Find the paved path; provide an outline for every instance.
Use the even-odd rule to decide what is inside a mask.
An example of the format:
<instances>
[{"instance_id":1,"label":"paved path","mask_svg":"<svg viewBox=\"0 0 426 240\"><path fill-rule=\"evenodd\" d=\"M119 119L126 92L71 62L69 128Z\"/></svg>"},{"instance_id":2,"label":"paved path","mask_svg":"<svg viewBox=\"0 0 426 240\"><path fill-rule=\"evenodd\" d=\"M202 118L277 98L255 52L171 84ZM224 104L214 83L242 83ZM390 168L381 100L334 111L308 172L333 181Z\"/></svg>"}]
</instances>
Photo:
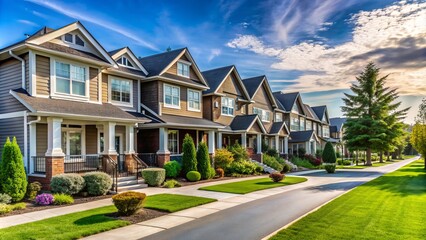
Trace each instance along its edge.
<instances>
[{"instance_id":1,"label":"paved path","mask_svg":"<svg viewBox=\"0 0 426 240\"><path fill-rule=\"evenodd\" d=\"M322 171L312 171L308 173L298 173L297 176L302 174L310 180L300 184L265 190L221 199L217 202L189 209L118 229L91 236L86 239L118 239L122 238L129 239L180 239L184 240L199 239L207 240L212 239L232 240L237 239L261 239L318 207L357 186L380 176L385 173L393 171L415 160L411 159L384 166L364 169L348 170L340 170L335 174L327 174Z\"/></svg>"}]
</instances>

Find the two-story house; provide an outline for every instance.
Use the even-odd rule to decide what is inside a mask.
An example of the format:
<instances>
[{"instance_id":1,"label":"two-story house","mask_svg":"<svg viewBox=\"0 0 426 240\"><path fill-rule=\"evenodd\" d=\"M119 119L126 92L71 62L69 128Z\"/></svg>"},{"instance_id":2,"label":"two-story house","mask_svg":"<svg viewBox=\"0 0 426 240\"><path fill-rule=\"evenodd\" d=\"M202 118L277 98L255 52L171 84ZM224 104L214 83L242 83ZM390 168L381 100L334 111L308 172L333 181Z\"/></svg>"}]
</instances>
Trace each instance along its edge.
<instances>
[{"instance_id":1,"label":"two-story house","mask_svg":"<svg viewBox=\"0 0 426 240\"><path fill-rule=\"evenodd\" d=\"M340 152L343 155L347 153L347 149L345 147L343 139L344 133L344 127L343 127L347 119L348 118L339 117L335 117L337 118L330 118L330 138L334 140L337 144L336 145L336 151Z\"/></svg>"}]
</instances>

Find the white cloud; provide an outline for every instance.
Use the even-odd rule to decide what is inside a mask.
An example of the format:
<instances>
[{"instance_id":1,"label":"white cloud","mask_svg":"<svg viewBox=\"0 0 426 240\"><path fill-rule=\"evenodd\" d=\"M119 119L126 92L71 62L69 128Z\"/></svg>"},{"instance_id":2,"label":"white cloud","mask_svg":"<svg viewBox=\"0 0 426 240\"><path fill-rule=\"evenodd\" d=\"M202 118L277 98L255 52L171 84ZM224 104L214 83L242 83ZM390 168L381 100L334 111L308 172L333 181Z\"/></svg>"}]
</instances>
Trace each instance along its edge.
<instances>
[{"instance_id":1,"label":"white cloud","mask_svg":"<svg viewBox=\"0 0 426 240\"><path fill-rule=\"evenodd\" d=\"M50 18L46 15L37 11L33 10L32 13L36 16L46 19Z\"/></svg>"},{"instance_id":2,"label":"white cloud","mask_svg":"<svg viewBox=\"0 0 426 240\"><path fill-rule=\"evenodd\" d=\"M77 19L81 21L85 21L90 22L97 25L120 34L131 39L135 41L135 43L148 48L158 51L158 48L152 44L144 40L138 36L122 26L113 23L95 16L91 13L85 13L80 9L76 11L72 10L72 8L68 6L62 6L57 3L45 0L26 0L28 1L44 7L49 8L55 11L67 16L71 18Z\"/></svg>"},{"instance_id":3,"label":"white cloud","mask_svg":"<svg viewBox=\"0 0 426 240\"><path fill-rule=\"evenodd\" d=\"M216 49L211 49L210 54L208 58L208 62L212 61L213 59L221 54L221 50L219 49L214 48Z\"/></svg>"},{"instance_id":4,"label":"white cloud","mask_svg":"<svg viewBox=\"0 0 426 240\"><path fill-rule=\"evenodd\" d=\"M24 24L37 27L40 26L38 24L31 21L20 19L21 20L16 20L19 22L23 24Z\"/></svg>"},{"instance_id":5,"label":"white cloud","mask_svg":"<svg viewBox=\"0 0 426 240\"><path fill-rule=\"evenodd\" d=\"M426 3L409 2L405 3L400 2L384 8L370 11L362 11L352 16L350 20L354 25L351 41L335 46L330 46L316 42L304 42L285 48L279 48L266 44L262 39L252 35L241 35L227 43L230 48L245 49L266 56L276 58L276 62L272 64L271 68L281 70L297 70L304 73L293 82L297 83L289 86L286 90L295 91L316 91L336 89L347 89L354 80L356 76L369 61L374 61L382 70L382 74L390 74L388 82L390 87L398 87L401 93L407 95L426 95L426 89L426 39Z\"/></svg>"}]
</instances>

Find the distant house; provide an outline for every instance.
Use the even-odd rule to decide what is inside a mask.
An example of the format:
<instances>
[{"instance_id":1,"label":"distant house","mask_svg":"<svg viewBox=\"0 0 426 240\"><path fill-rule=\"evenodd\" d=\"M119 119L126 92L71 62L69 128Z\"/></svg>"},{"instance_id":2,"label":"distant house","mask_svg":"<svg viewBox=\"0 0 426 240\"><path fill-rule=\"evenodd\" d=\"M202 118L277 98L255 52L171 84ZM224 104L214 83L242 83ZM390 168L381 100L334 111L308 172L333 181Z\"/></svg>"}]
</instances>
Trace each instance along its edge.
<instances>
[{"instance_id":1,"label":"distant house","mask_svg":"<svg viewBox=\"0 0 426 240\"><path fill-rule=\"evenodd\" d=\"M345 154L347 151L344 146L343 135L344 137L344 129L343 127L347 119L348 118L337 117L335 118L330 118L330 135L333 140L337 143L338 143L335 150Z\"/></svg>"}]
</instances>

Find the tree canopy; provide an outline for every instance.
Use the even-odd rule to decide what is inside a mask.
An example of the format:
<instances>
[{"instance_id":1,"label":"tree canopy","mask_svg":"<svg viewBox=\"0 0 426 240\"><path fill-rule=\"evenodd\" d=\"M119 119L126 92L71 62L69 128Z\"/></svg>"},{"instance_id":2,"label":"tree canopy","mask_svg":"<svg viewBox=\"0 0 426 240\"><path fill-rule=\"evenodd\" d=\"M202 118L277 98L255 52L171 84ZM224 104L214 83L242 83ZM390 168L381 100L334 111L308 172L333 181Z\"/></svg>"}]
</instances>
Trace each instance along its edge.
<instances>
[{"instance_id":1,"label":"tree canopy","mask_svg":"<svg viewBox=\"0 0 426 240\"><path fill-rule=\"evenodd\" d=\"M411 136L411 142L414 148L422 155L425 160L425 170L426 168L426 116L426 97L422 102L419 107L419 111L417 116L415 126L414 124Z\"/></svg>"}]
</instances>

